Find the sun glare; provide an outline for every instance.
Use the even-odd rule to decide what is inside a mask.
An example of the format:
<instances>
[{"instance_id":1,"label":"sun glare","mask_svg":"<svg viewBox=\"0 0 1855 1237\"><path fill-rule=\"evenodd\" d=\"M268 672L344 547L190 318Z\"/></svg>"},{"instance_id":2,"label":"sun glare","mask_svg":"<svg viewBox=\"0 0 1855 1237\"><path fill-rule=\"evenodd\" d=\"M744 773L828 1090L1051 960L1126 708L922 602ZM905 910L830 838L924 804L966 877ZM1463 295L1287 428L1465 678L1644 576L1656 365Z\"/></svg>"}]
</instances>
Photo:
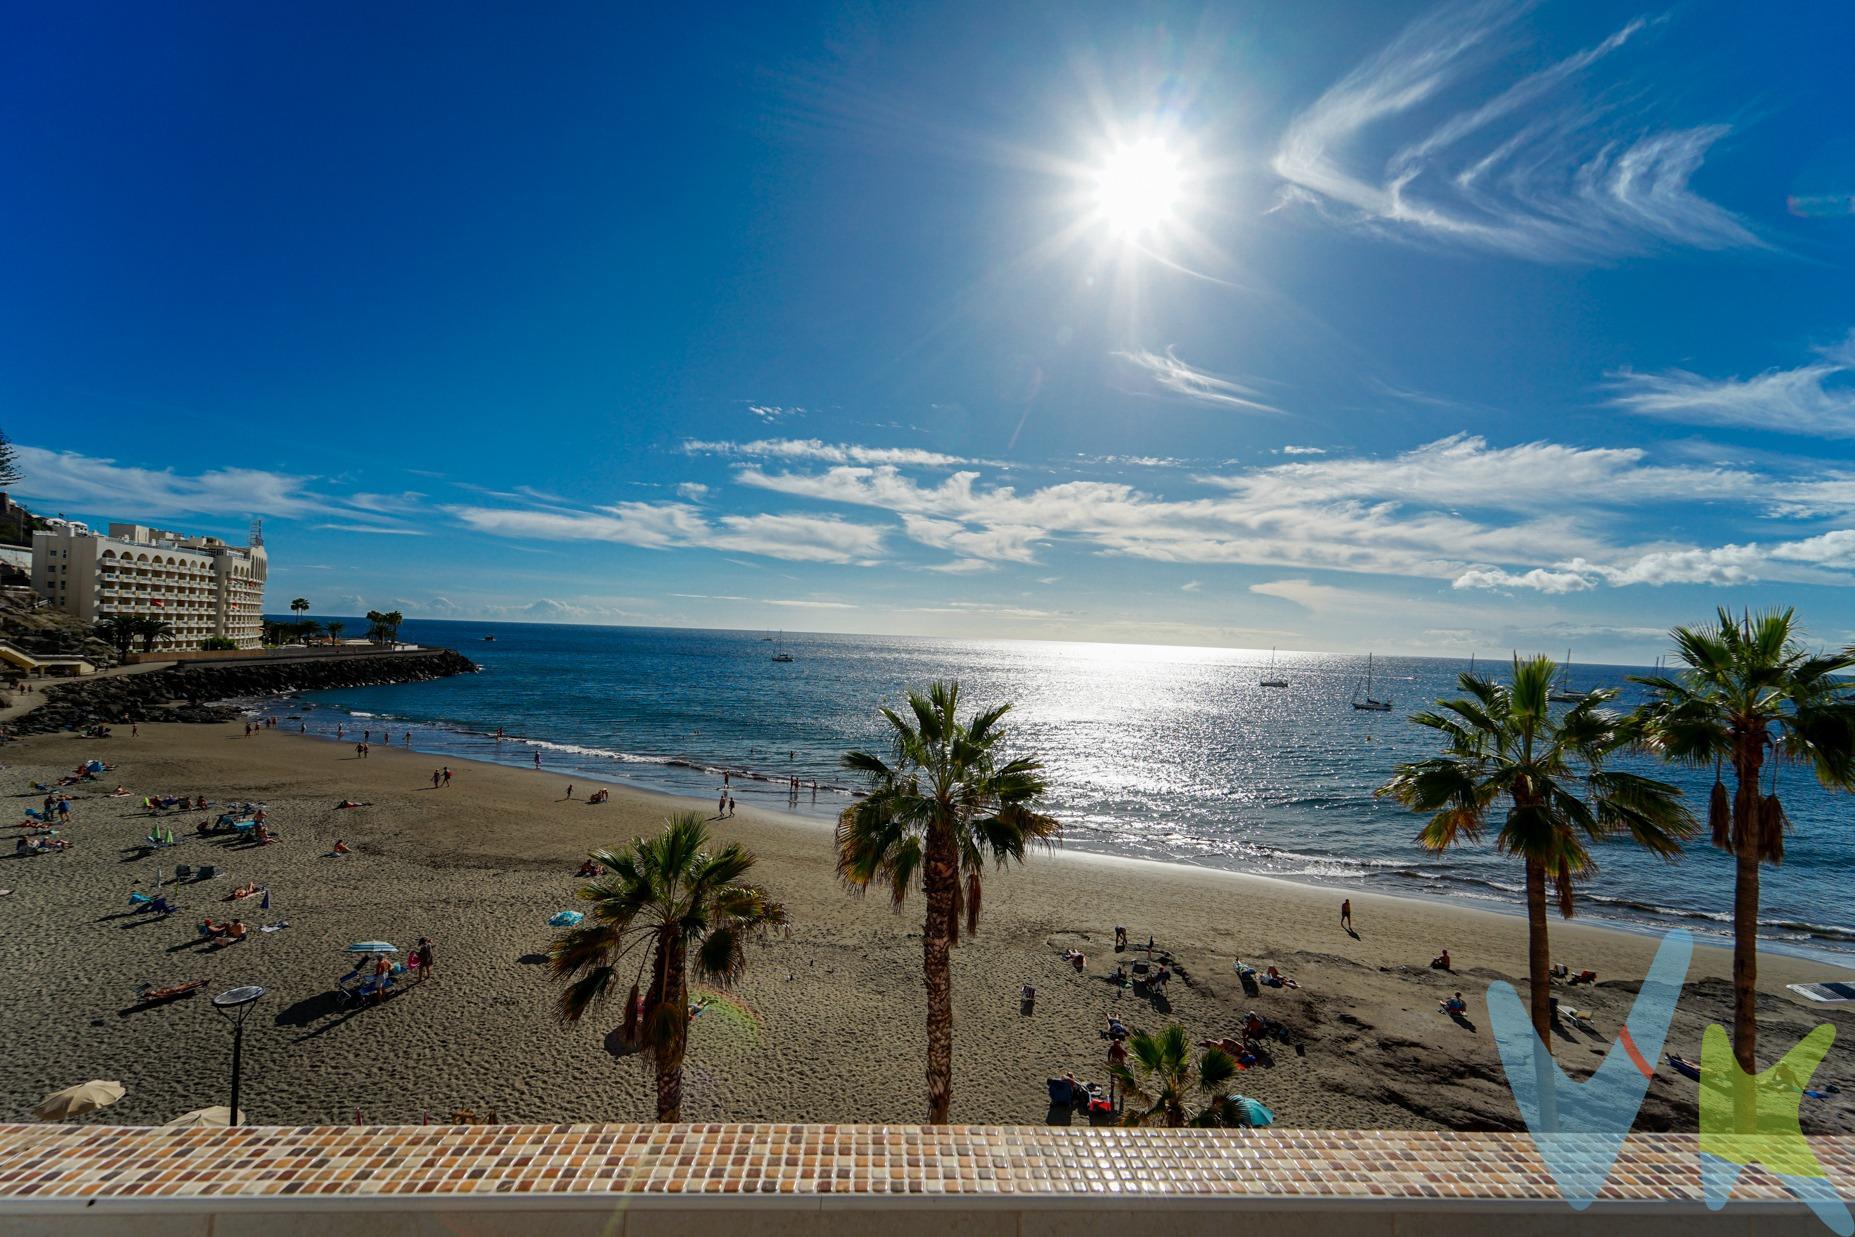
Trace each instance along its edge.
<instances>
[{"instance_id":1,"label":"sun glare","mask_svg":"<svg viewBox=\"0 0 1855 1237\"><path fill-rule=\"evenodd\" d=\"M1117 234L1135 240L1163 228L1175 220L1183 197L1184 171L1179 154L1155 139L1146 139L1112 149L1095 172L1095 207L1101 219Z\"/></svg>"}]
</instances>

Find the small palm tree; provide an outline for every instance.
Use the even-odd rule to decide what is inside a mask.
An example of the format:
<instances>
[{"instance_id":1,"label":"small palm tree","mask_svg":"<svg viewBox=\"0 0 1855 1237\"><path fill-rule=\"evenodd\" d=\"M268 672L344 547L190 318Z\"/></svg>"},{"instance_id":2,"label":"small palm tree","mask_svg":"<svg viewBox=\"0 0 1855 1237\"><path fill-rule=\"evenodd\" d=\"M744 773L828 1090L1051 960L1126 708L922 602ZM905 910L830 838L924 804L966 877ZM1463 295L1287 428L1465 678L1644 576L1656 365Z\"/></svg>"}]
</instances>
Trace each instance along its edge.
<instances>
[{"instance_id":1,"label":"small palm tree","mask_svg":"<svg viewBox=\"0 0 1855 1237\"><path fill-rule=\"evenodd\" d=\"M1550 658L1515 659L1512 685L1500 685L1467 672L1458 679L1466 697L1436 701L1436 710L1413 715L1411 721L1439 732L1445 739L1443 755L1399 765L1378 792L1431 817L1417 838L1426 849L1438 852L1464 841L1477 841L1497 804L1507 804L1494 845L1524 864L1530 1010L1535 1031L1550 1053L1550 951L1547 921L1547 886L1552 884L1562 918L1574 915L1576 881L1597 870L1591 844L1622 836L1669 860L1696 828L1674 785L1606 767L1605 759L1632 740L1633 730L1606 705L1617 696L1614 690L1593 691L1557 718L1548 711L1548 695L1558 668Z\"/></svg>"},{"instance_id":2,"label":"small palm tree","mask_svg":"<svg viewBox=\"0 0 1855 1237\"><path fill-rule=\"evenodd\" d=\"M688 977L691 966L702 980L725 986L745 972L747 944L786 922L786 910L760 886L743 882L756 860L737 843L712 852L703 815L685 811L669 818L661 834L633 840L627 849L597 851L591 856L607 873L584 886L577 896L591 905L583 922L557 933L550 952L550 973L567 982L558 1000L560 1016L574 1022L621 990L629 977L634 995L649 973L640 1034L655 1067L657 1120L669 1122L680 1120L683 1064L689 1024Z\"/></svg>"},{"instance_id":3,"label":"small palm tree","mask_svg":"<svg viewBox=\"0 0 1855 1237\"><path fill-rule=\"evenodd\" d=\"M922 963L927 997L927 1052L928 1122L948 1122L952 1095L952 1005L950 950L958 942L962 917L968 933L976 931L982 905L982 875L988 857L997 866L1022 861L1030 844L1051 845L1060 836L1059 824L1032 806L1045 790L1041 761L1031 757L1005 758L1001 750L1006 734L1001 722L1012 706L1005 704L959 719L959 684L936 682L926 694L910 692L906 713L885 707L880 712L889 729L890 749L887 757L856 749L844 754L842 766L869 779L872 792L842 811L836 829L837 873L854 890L886 885L897 909L918 879L926 902Z\"/></svg>"},{"instance_id":4,"label":"small palm tree","mask_svg":"<svg viewBox=\"0 0 1855 1237\"><path fill-rule=\"evenodd\" d=\"M1234 1126L1241 1123L1235 1104L1223 1090L1237 1072L1237 1063L1222 1048L1206 1048L1195 1062L1184 1026L1172 1022L1155 1035L1136 1033L1128 1041L1128 1058L1109 1067L1123 1094L1122 1124L1133 1126L1158 1125L1175 1128L1185 1126Z\"/></svg>"},{"instance_id":5,"label":"small palm tree","mask_svg":"<svg viewBox=\"0 0 1855 1237\"><path fill-rule=\"evenodd\" d=\"M299 597L292 600L290 604L291 611L296 614L305 614L310 608L310 602L305 598Z\"/></svg>"},{"instance_id":6,"label":"small palm tree","mask_svg":"<svg viewBox=\"0 0 1855 1237\"><path fill-rule=\"evenodd\" d=\"M346 624L339 620L332 620L325 624L331 643L339 644L341 634L345 628ZM314 626L313 621L310 626L313 631Z\"/></svg>"},{"instance_id":7,"label":"small palm tree","mask_svg":"<svg viewBox=\"0 0 1855 1237\"><path fill-rule=\"evenodd\" d=\"M1749 1076L1757 1072L1755 1006L1761 863L1781 864L1787 819L1777 792L1777 765L1788 762L1808 765L1822 785L1839 790L1855 790L1855 687L1843 676L1855 666L1855 650L1813 655L1803 648L1791 609L1735 617L1722 608L1714 625L1675 628L1670 634L1683 669L1678 674L1637 677L1652 696L1637 714L1645 746L1671 761L1713 769L1715 776L1709 807L1711 844L1734 855L1734 1054L1742 1072L1741 1091L1735 1097L1735 1123L1740 1132L1754 1132L1757 1110ZM1735 780L1730 800L1722 775L1729 764ZM1766 763L1771 766L1770 789L1760 794Z\"/></svg>"},{"instance_id":8,"label":"small palm tree","mask_svg":"<svg viewBox=\"0 0 1855 1237\"><path fill-rule=\"evenodd\" d=\"M133 619L112 616L103 618L94 624L92 634L113 648L119 659L126 659L132 648L137 633Z\"/></svg>"},{"instance_id":9,"label":"small palm tree","mask_svg":"<svg viewBox=\"0 0 1855 1237\"><path fill-rule=\"evenodd\" d=\"M144 617L134 621L134 633L142 639L142 652L151 653L157 639L172 634L173 630L172 626L164 620L152 617Z\"/></svg>"}]
</instances>

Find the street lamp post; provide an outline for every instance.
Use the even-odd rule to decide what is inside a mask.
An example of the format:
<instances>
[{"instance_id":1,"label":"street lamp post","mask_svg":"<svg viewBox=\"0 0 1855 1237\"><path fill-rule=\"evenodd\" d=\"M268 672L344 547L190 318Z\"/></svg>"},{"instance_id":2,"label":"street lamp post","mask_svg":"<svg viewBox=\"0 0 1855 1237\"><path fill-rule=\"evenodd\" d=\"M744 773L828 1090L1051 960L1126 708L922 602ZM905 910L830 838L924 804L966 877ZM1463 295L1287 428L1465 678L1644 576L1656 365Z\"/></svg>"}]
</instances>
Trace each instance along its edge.
<instances>
[{"instance_id":1,"label":"street lamp post","mask_svg":"<svg viewBox=\"0 0 1855 1237\"><path fill-rule=\"evenodd\" d=\"M260 986L248 985L232 989L212 997L212 1005L232 1022L234 1029L229 1126L238 1126L240 1117L239 1097L243 1028L245 1021L256 1002L265 995L266 989Z\"/></svg>"}]
</instances>

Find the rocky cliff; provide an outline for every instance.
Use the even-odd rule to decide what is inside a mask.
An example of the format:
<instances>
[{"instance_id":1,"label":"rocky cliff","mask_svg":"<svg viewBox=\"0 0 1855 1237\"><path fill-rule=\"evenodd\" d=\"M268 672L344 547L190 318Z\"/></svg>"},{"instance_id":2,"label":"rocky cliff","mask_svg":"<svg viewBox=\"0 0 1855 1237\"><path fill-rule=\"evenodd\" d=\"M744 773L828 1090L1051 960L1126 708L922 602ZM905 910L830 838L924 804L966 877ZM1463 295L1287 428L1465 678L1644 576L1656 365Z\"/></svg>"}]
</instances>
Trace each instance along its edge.
<instances>
[{"instance_id":1,"label":"rocky cliff","mask_svg":"<svg viewBox=\"0 0 1855 1237\"><path fill-rule=\"evenodd\" d=\"M478 670L474 663L453 650L431 649L395 653L225 664L188 664L157 671L92 679L47 688L45 704L13 721L6 729L16 735L78 730L90 725L150 721L213 722L237 717L235 708L218 703L230 699L301 691L424 681Z\"/></svg>"}]
</instances>

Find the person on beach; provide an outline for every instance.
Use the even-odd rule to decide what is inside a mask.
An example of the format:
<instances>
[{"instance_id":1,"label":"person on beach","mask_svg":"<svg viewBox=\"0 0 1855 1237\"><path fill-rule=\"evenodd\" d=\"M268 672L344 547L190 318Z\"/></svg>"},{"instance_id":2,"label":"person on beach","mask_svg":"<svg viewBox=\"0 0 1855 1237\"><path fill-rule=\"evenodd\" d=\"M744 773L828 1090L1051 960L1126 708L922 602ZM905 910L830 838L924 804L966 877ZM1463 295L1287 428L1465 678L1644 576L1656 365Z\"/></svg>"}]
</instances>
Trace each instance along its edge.
<instances>
[{"instance_id":1,"label":"person on beach","mask_svg":"<svg viewBox=\"0 0 1855 1237\"><path fill-rule=\"evenodd\" d=\"M1431 969L1437 969L1447 972L1452 971L1452 962L1449 950L1445 947L1438 956L1432 959L1430 965Z\"/></svg>"},{"instance_id":2,"label":"person on beach","mask_svg":"<svg viewBox=\"0 0 1855 1237\"><path fill-rule=\"evenodd\" d=\"M1353 933L1351 898L1343 899L1340 910L1340 923L1343 929L1349 933Z\"/></svg>"},{"instance_id":3,"label":"person on beach","mask_svg":"<svg viewBox=\"0 0 1855 1237\"><path fill-rule=\"evenodd\" d=\"M442 768L442 786L448 787L452 779L452 772L447 765Z\"/></svg>"},{"instance_id":4,"label":"person on beach","mask_svg":"<svg viewBox=\"0 0 1855 1237\"><path fill-rule=\"evenodd\" d=\"M1117 925L1114 929L1114 948L1116 952L1124 952L1127 946L1127 929L1123 926Z\"/></svg>"},{"instance_id":5,"label":"person on beach","mask_svg":"<svg viewBox=\"0 0 1855 1237\"><path fill-rule=\"evenodd\" d=\"M364 729L363 738L363 743L370 742L371 738L371 729Z\"/></svg>"},{"instance_id":6,"label":"person on beach","mask_svg":"<svg viewBox=\"0 0 1855 1237\"><path fill-rule=\"evenodd\" d=\"M408 748L410 747L411 737L410 731L408 729L403 736L403 745Z\"/></svg>"},{"instance_id":7,"label":"person on beach","mask_svg":"<svg viewBox=\"0 0 1855 1237\"><path fill-rule=\"evenodd\" d=\"M536 751L533 756L533 762L534 766L538 771L541 767L542 763L540 751ZM499 739L500 737L500 729L499 731Z\"/></svg>"},{"instance_id":8,"label":"person on beach","mask_svg":"<svg viewBox=\"0 0 1855 1237\"><path fill-rule=\"evenodd\" d=\"M422 982L433 974L434 958L434 952L432 944L428 937L421 936L418 940L414 955L418 963L419 975Z\"/></svg>"},{"instance_id":9,"label":"person on beach","mask_svg":"<svg viewBox=\"0 0 1855 1237\"><path fill-rule=\"evenodd\" d=\"M574 796L574 788L573 784L568 784L566 788L565 797L568 800L572 800Z\"/></svg>"},{"instance_id":10,"label":"person on beach","mask_svg":"<svg viewBox=\"0 0 1855 1237\"><path fill-rule=\"evenodd\" d=\"M725 816L727 803L727 795L725 791L718 792L717 817Z\"/></svg>"},{"instance_id":11,"label":"person on beach","mask_svg":"<svg viewBox=\"0 0 1855 1237\"><path fill-rule=\"evenodd\" d=\"M435 769L431 775L431 785L433 789L439 788L441 780L441 773Z\"/></svg>"},{"instance_id":12,"label":"person on beach","mask_svg":"<svg viewBox=\"0 0 1855 1237\"><path fill-rule=\"evenodd\" d=\"M731 818L735 813L735 798L730 794L726 800L726 815Z\"/></svg>"},{"instance_id":13,"label":"person on beach","mask_svg":"<svg viewBox=\"0 0 1855 1237\"><path fill-rule=\"evenodd\" d=\"M338 838L334 844L331 854L336 855L345 855L351 853L350 849L344 840Z\"/></svg>"},{"instance_id":14,"label":"person on beach","mask_svg":"<svg viewBox=\"0 0 1855 1237\"><path fill-rule=\"evenodd\" d=\"M131 725L131 737L133 738L139 736L139 723L132 720Z\"/></svg>"}]
</instances>

